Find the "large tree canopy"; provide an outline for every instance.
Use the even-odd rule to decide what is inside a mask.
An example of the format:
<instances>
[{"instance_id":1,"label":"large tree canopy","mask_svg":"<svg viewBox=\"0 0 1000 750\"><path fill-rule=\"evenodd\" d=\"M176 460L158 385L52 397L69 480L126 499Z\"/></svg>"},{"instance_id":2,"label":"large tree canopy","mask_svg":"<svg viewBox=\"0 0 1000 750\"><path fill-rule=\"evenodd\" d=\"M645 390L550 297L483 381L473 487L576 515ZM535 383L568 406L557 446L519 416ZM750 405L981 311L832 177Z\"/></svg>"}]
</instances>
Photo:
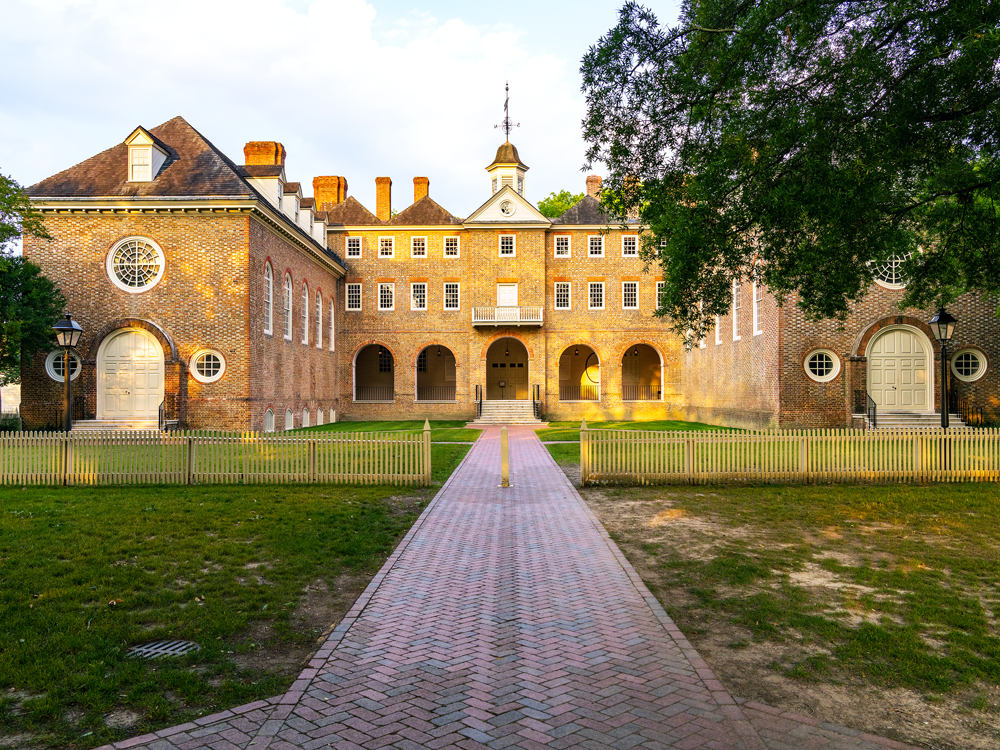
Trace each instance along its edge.
<instances>
[{"instance_id":1,"label":"large tree canopy","mask_svg":"<svg viewBox=\"0 0 1000 750\"><path fill-rule=\"evenodd\" d=\"M620 12L619 24L590 49L581 66L588 109L584 125L588 162L603 161L608 167L603 203L620 216L636 211L652 229L642 245L648 260L661 263L666 283L660 313L671 316L676 331L704 335L714 315L727 312L734 278L760 280L781 300L797 292L800 306L813 318L842 317L869 288L881 263L904 258L905 304L945 303L966 292L1000 293L1000 153L1000 30L1000 2L983 0L686 0L678 27L663 28L651 12L630 1Z\"/></svg>"},{"instance_id":2,"label":"large tree canopy","mask_svg":"<svg viewBox=\"0 0 1000 750\"><path fill-rule=\"evenodd\" d=\"M560 216L567 210L575 205L584 198L584 194L573 194L567 190L562 190L558 194L553 192L546 198L539 201L538 206L539 212L544 216L551 218L555 218Z\"/></svg>"}]
</instances>

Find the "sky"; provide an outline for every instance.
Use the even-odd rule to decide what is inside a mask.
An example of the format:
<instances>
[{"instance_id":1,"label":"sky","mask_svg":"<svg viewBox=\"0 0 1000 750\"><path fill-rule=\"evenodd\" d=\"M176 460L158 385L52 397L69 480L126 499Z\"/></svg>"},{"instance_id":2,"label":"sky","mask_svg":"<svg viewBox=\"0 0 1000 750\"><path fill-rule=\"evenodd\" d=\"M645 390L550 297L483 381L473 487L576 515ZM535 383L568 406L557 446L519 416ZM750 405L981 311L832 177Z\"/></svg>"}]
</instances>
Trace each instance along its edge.
<instances>
[{"instance_id":1,"label":"sky","mask_svg":"<svg viewBox=\"0 0 1000 750\"><path fill-rule=\"evenodd\" d=\"M475 2L452 0L174 0L168 3L65 0L0 0L0 39L7 61L0 85L0 172L28 186L123 141L138 124L150 128L180 115L234 161L243 163L242 145L251 140L277 140L286 146L286 179L301 182L307 196L315 175L342 175L348 179L349 193L374 211L375 177L388 175L393 181L393 207L400 211L413 201L412 177L428 176L431 197L455 215L467 216L490 196L486 168L505 136L495 126L503 119L504 84L510 82L510 118L521 125L510 136L528 167L524 195L534 203L559 189L584 192L582 121L585 109L578 66L587 49L615 25L621 3L612 0ZM664 24L674 24L679 11L679 0L645 0Z\"/></svg>"}]
</instances>

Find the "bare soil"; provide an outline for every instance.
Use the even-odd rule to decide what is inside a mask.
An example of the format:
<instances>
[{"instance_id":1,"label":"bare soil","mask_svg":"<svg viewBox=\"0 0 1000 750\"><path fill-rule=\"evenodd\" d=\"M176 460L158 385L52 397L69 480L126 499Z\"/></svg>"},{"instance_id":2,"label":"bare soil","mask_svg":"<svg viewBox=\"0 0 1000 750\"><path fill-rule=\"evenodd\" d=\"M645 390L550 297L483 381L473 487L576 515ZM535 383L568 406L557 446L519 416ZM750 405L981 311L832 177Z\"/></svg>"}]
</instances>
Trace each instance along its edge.
<instances>
[{"instance_id":1,"label":"bare soil","mask_svg":"<svg viewBox=\"0 0 1000 750\"><path fill-rule=\"evenodd\" d=\"M1000 746L1000 686L980 684L944 695L926 695L911 689L881 689L857 676L838 674L828 680L805 680L785 675L779 666L796 663L823 650L790 637L780 641L754 639L751 632L731 622L728 614L717 609L700 608L693 594L675 584L655 553L656 545L685 560L710 560L719 544L738 540L749 549L768 543L765 531L754 527L751 519L741 527L721 523L706 515L694 516L672 505L670 497L697 490L637 491L611 498L605 489L579 487L579 467L571 465L562 467L661 604L672 614L689 639L732 695L933 750L994 750ZM792 584L807 589L813 597L854 589L859 596L872 591L839 579L836 574L812 564L789 576ZM861 608L850 611L844 622L858 624L870 615ZM878 557L878 549L866 550L872 560ZM822 530L820 534L836 534L835 530ZM839 562L853 564L847 557Z\"/></svg>"}]
</instances>

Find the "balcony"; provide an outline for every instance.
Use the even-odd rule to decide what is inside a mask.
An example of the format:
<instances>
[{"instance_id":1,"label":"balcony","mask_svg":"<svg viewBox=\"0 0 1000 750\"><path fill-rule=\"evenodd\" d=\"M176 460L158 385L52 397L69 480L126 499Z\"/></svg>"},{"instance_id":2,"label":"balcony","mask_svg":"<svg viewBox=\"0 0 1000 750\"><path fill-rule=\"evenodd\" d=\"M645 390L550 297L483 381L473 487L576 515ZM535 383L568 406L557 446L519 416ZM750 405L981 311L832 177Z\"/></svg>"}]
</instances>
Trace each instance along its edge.
<instances>
[{"instance_id":1,"label":"balcony","mask_svg":"<svg viewBox=\"0 0 1000 750\"><path fill-rule=\"evenodd\" d=\"M543 307L539 306L524 307L520 306L506 306L502 307L472 307L472 326L541 326L543 322Z\"/></svg>"}]
</instances>

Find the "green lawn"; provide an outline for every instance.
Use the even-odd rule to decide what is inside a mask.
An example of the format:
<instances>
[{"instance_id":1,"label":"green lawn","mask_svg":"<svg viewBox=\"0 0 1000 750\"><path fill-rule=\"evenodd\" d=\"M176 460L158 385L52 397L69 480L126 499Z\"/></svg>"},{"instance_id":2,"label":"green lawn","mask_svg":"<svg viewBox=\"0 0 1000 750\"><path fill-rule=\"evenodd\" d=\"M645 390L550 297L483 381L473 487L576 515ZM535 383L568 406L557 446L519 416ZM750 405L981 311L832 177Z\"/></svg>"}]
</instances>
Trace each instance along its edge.
<instances>
[{"instance_id":1,"label":"green lawn","mask_svg":"<svg viewBox=\"0 0 1000 750\"><path fill-rule=\"evenodd\" d=\"M613 430L685 431L725 430L732 429L700 423L675 420L636 421L616 421L588 423L588 429ZM537 434L542 441L580 441L580 421L558 421L549 423L549 428L537 430Z\"/></svg>"},{"instance_id":2,"label":"green lawn","mask_svg":"<svg viewBox=\"0 0 1000 750\"><path fill-rule=\"evenodd\" d=\"M400 421L360 421L354 422L348 421L296 430L296 432L308 431L341 433L346 432L422 432L424 425L424 420L404 420ZM483 430L465 428L467 420L442 420L440 421L430 421L432 442L475 442Z\"/></svg>"},{"instance_id":3,"label":"green lawn","mask_svg":"<svg viewBox=\"0 0 1000 750\"><path fill-rule=\"evenodd\" d=\"M0 490L0 735L29 734L33 745L87 748L283 692L331 622L305 617L310 590L335 591L344 578L357 582L352 598L380 566L432 496L433 490L375 486L288 485L96 488L7 487ZM204 646L197 655L154 662L125 658L128 647L164 638L190 639ZM470 448L464 444L432 446L434 482L443 482ZM139 719L129 730L108 728L106 713L132 711ZM281 670L267 660L283 653L299 654Z\"/></svg>"}]
</instances>

